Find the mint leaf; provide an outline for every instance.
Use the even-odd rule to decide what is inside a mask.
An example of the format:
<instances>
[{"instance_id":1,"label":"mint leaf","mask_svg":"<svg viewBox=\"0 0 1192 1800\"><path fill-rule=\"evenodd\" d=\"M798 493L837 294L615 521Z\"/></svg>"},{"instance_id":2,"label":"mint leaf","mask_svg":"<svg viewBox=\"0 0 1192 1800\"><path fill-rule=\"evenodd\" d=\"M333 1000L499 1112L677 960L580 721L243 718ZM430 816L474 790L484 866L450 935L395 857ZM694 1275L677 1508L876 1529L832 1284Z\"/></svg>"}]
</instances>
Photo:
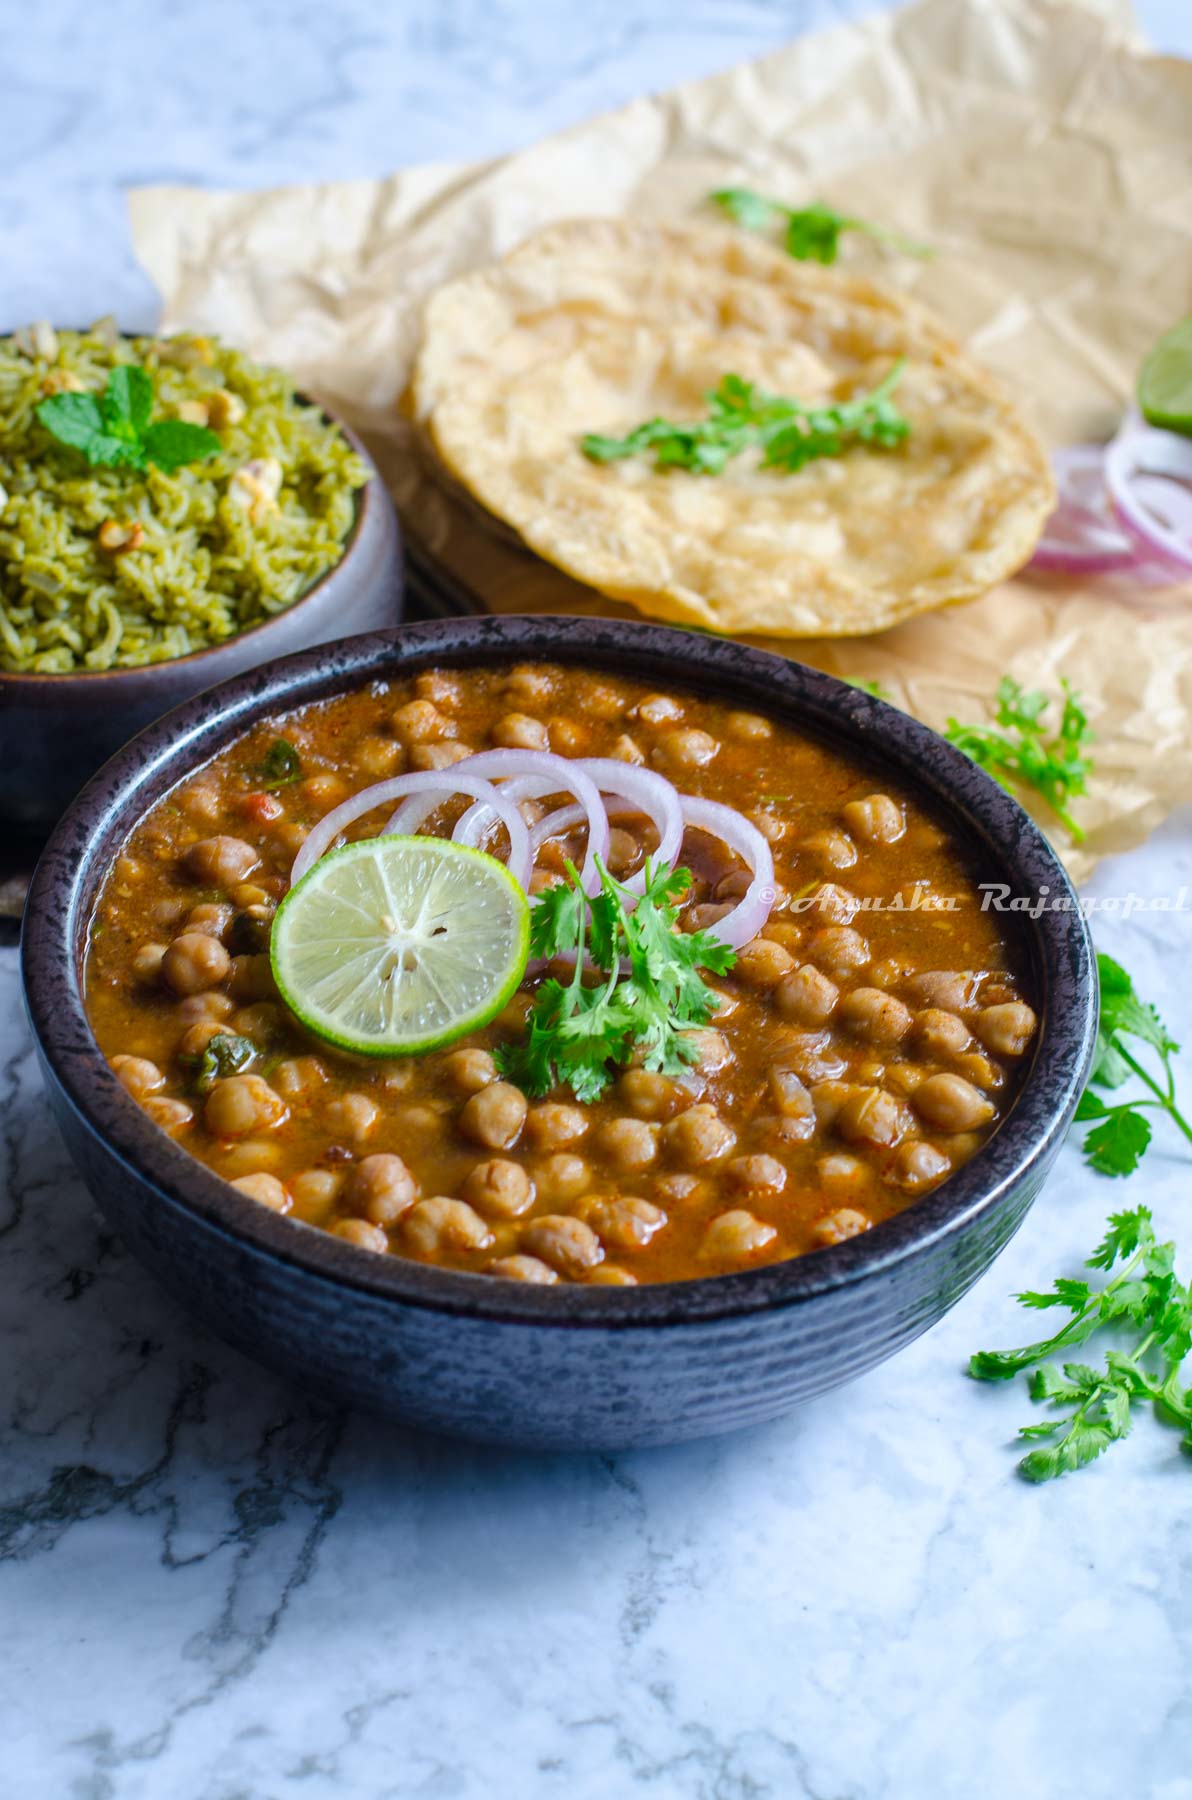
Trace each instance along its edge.
<instances>
[{"instance_id":1,"label":"mint leaf","mask_svg":"<svg viewBox=\"0 0 1192 1800\"><path fill-rule=\"evenodd\" d=\"M132 364L121 364L110 372L102 404L106 423L111 427L122 423L131 427L134 436L139 435L149 421L152 409L153 391L151 379L142 367Z\"/></svg>"},{"instance_id":2,"label":"mint leaf","mask_svg":"<svg viewBox=\"0 0 1192 1800\"><path fill-rule=\"evenodd\" d=\"M58 441L86 453L90 442L104 434L104 422L98 401L93 394L81 393L62 393L43 400L35 408L36 417Z\"/></svg>"},{"instance_id":3,"label":"mint leaf","mask_svg":"<svg viewBox=\"0 0 1192 1800\"><path fill-rule=\"evenodd\" d=\"M150 425L143 431L141 440L146 458L168 473L189 463L206 461L221 451L222 445L217 434L204 427L181 420L167 419Z\"/></svg>"}]
</instances>

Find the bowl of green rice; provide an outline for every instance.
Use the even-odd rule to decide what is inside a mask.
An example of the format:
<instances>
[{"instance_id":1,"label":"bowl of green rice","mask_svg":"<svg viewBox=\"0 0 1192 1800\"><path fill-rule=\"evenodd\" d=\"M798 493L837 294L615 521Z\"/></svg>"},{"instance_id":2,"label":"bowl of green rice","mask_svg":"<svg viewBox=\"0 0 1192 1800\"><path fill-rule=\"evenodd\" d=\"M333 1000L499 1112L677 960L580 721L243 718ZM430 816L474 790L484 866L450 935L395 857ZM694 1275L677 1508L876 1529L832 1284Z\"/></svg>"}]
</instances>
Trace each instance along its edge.
<instances>
[{"instance_id":1,"label":"bowl of green rice","mask_svg":"<svg viewBox=\"0 0 1192 1800\"><path fill-rule=\"evenodd\" d=\"M104 320L81 333L37 324L0 337L0 817L32 829L50 822L93 771L143 725L207 686L301 648L396 623L402 607L402 552L393 507L362 444L341 421L297 393L291 376L209 336L133 337Z\"/></svg>"}]
</instances>

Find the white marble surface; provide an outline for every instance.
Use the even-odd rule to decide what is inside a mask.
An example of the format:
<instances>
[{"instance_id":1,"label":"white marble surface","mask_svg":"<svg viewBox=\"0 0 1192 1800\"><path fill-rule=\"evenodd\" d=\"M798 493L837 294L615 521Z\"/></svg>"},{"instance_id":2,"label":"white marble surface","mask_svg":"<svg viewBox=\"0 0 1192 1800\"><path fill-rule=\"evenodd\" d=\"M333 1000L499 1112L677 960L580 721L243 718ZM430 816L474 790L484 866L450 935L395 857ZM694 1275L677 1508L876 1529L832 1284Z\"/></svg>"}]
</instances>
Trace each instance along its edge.
<instances>
[{"instance_id":1,"label":"white marble surface","mask_svg":"<svg viewBox=\"0 0 1192 1800\"><path fill-rule=\"evenodd\" d=\"M1088 1177L1072 1150L998 1268L937 1330L867 1380L788 1421L730 1440L631 1456L529 1458L418 1439L361 1418L328 1416L200 1331L169 1303L98 1222L50 1124L20 1015L14 951L0 951L0 1793L35 1800L316 1800L338 1797L780 1800L1191 1800L1192 1475L1171 1434L1148 1419L1095 1470L1040 1492L1014 1481L1011 1434L1031 1410L1023 1392L979 1389L960 1373L969 1350L1017 1338L1010 1291L1076 1265L1111 1205L1146 1199L1192 1249L1187 1168L1164 1138L1129 1188ZM379 171L403 160L493 152L643 90L759 52L849 7L752 0L592 0L582 8L514 0L156 7L142 0L4 8L4 165L0 173L0 313L150 320L153 301L128 252L119 184L184 179L245 184ZM1097 932L1192 1040L1188 913L1100 922ZM1192 813L1139 852L1099 871L1098 892L1164 893L1192 880ZM1142 14L1155 41L1192 52L1192 15L1184 0L1151 0Z\"/></svg>"}]
</instances>

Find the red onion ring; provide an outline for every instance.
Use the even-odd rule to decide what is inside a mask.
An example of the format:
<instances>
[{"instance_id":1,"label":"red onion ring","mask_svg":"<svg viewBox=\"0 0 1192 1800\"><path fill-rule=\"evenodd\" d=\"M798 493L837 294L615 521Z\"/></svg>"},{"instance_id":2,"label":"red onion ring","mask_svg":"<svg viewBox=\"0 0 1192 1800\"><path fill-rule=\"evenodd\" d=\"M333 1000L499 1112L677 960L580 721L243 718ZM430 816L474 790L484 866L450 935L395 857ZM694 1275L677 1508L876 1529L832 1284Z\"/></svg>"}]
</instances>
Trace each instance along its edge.
<instances>
[{"instance_id":1,"label":"red onion ring","mask_svg":"<svg viewBox=\"0 0 1192 1800\"><path fill-rule=\"evenodd\" d=\"M456 792L474 792L460 780L461 771L471 778L485 776L489 794L505 793L511 780L518 782L517 799L530 797L532 786L540 793L572 793L585 810L589 827L588 846L580 876L584 893L595 894L601 884L595 858L607 856L609 822L598 790L578 760L572 761L550 752L501 748L470 755L435 776L434 786L441 800L410 798L397 809L385 828L392 832L416 832L437 803ZM475 844L494 821L472 806L461 816L453 833L454 841ZM499 790L492 786L491 777L507 776L505 788ZM487 794L481 794L485 807L493 806ZM506 810L512 811L511 799L505 801ZM504 820L505 813L492 808Z\"/></svg>"},{"instance_id":2,"label":"red onion ring","mask_svg":"<svg viewBox=\"0 0 1192 1800\"><path fill-rule=\"evenodd\" d=\"M1104 464L1105 479L1115 513L1127 533L1145 555L1162 563L1168 570L1184 577L1192 573L1192 538L1185 529L1165 523L1144 499L1155 491L1149 486L1139 487L1142 477L1161 477L1184 486L1192 484L1192 441L1177 433L1150 427L1132 410L1106 450Z\"/></svg>"},{"instance_id":3,"label":"red onion ring","mask_svg":"<svg viewBox=\"0 0 1192 1800\"><path fill-rule=\"evenodd\" d=\"M681 800L677 791L666 778L654 772L611 758L584 758L579 760L582 768L595 782L602 793L625 799L652 822L660 842L650 858L655 865L674 865L680 851L684 827ZM630 891L640 895L645 889L645 868L622 884Z\"/></svg>"},{"instance_id":4,"label":"red onion ring","mask_svg":"<svg viewBox=\"0 0 1192 1800\"><path fill-rule=\"evenodd\" d=\"M689 795L679 795L684 821L689 826L706 832L723 842L746 862L752 873L751 884L735 908L709 928L715 936L735 950L756 937L768 919L776 898L773 857L769 844L758 829L730 806Z\"/></svg>"},{"instance_id":5,"label":"red onion ring","mask_svg":"<svg viewBox=\"0 0 1192 1800\"><path fill-rule=\"evenodd\" d=\"M339 833L359 817L397 798L431 795L423 816L438 803L435 796L443 794L443 773L428 771L393 777L358 792L333 809L311 829L291 867L291 886L295 885L332 844ZM470 794L486 803L508 830L510 846L508 871L527 890L533 865L527 826L514 806L489 782L474 774L460 776L453 770L450 791ZM395 826L392 818L384 828L385 835L394 832Z\"/></svg>"},{"instance_id":6,"label":"red onion ring","mask_svg":"<svg viewBox=\"0 0 1192 1800\"><path fill-rule=\"evenodd\" d=\"M1123 568L1137 561L1137 549L1115 520L1105 483L1104 446L1085 443L1059 450L1051 456L1060 499L1033 554L1032 565L1044 570L1073 574L1093 574Z\"/></svg>"}]
</instances>

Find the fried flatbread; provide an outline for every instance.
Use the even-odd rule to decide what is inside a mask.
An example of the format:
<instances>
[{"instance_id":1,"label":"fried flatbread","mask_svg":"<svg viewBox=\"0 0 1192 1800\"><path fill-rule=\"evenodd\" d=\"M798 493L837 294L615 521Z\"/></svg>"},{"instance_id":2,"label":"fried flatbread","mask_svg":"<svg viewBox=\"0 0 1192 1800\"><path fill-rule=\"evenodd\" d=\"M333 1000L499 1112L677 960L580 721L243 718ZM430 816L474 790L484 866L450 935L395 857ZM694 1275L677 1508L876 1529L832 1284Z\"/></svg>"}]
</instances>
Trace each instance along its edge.
<instances>
[{"instance_id":1,"label":"fried flatbread","mask_svg":"<svg viewBox=\"0 0 1192 1800\"><path fill-rule=\"evenodd\" d=\"M714 226L679 229L621 221L579 219L538 232L502 263L449 283L431 298L411 389L410 406L447 472L534 551L580 580L651 615L714 629L791 636L859 635L883 629L915 613L982 594L1027 561L1055 500L1047 455L997 381L975 364L921 306L834 269L796 263L758 240ZM875 387L899 358L906 364L894 399L912 426L908 440L894 450L858 445L789 473L764 470L749 452L713 476L655 469L646 457L597 465L579 447L585 432L621 435L652 416L684 421L704 416L708 392L729 372L806 403L830 404Z\"/></svg>"}]
</instances>

